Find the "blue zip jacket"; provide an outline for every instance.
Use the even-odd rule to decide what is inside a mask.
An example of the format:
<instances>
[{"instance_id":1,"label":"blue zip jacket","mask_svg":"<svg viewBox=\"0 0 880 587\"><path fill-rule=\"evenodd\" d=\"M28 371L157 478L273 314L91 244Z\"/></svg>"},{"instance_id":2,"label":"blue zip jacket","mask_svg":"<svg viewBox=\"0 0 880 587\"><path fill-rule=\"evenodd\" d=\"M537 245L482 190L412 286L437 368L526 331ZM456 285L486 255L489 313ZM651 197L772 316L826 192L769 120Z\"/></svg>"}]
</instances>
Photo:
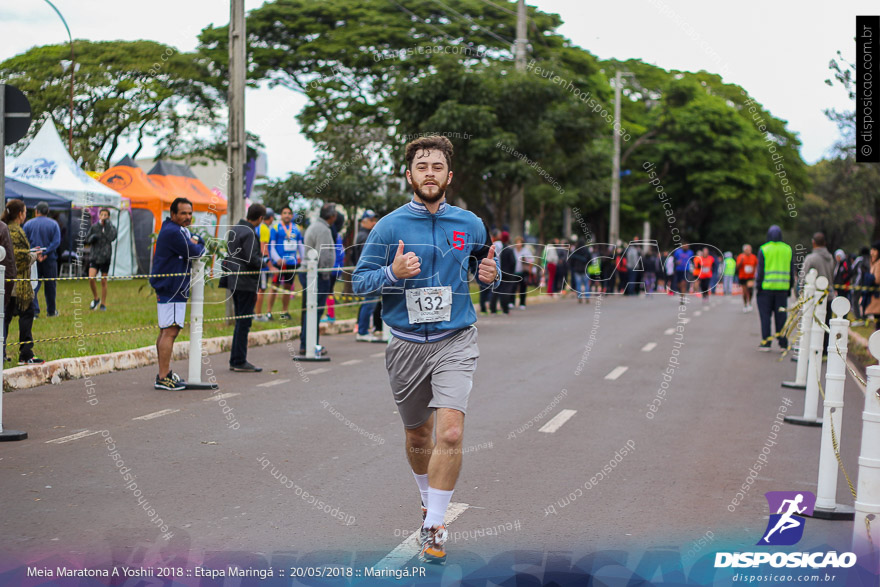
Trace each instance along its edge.
<instances>
[{"instance_id":1,"label":"blue zip jacket","mask_svg":"<svg viewBox=\"0 0 880 587\"><path fill-rule=\"evenodd\" d=\"M157 238L156 246L151 270L151 274L187 273L183 275L166 277L150 277L149 282L156 291L159 303L178 302L186 302L189 297L191 260L200 257L205 251L204 241L197 235L191 235L187 229L166 218L163 223ZM195 244L190 240L190 236L195 236L200 244Z\"/></svg>"},{"instance_id":2,"label":"blue zip jacket","mask_svg":"<svg viewBox=\"0 0 880 587\"><path fill-rule=\"evenodd\" d=\"M475 257L478 261L487 256L491 244L482 221L472 212L442 202L434 215L424 205L413 200L380 219L370 232L352 277L353 292L358 295L382 294L382 318L391 328L391 334L405 340L422 343L441 340L476 322L476 315L470 295L468 277L469 257ZM403 290L432 286L451 286L453 295L451 314L448 321L410 324ZM392 273L391 266L401 239L404 243L404 253L415 252L420 260L420 273L413 278L399 279ZM501 279L499 260L496 256L495 261L498 274L493 284L480 284L494 289Z\"/></svg>"}]
</instances>

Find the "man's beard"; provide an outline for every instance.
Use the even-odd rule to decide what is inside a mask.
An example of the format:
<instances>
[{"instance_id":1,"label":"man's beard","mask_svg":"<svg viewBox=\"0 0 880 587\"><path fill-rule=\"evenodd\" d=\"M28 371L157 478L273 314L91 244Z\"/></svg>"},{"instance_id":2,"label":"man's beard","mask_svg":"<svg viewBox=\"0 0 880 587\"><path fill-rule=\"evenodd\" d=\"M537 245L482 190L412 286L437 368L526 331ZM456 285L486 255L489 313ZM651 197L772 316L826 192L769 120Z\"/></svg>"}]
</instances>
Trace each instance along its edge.
<instances>
[{"instance_id":1,"label":"man's beard","mask_svg":"<svg viewBox=\"0 0 880 587\"><path fill-rule=\"evenodd\" d=\"M448 182L441 183L443 184L437 183L433 184L438 187L438 191L436 195L432 195L426 194L422 187L425 183L418 187L413 186L414 191L423 203L435 203L441 200L445 195Z\"/></svg>"}]
</instances>

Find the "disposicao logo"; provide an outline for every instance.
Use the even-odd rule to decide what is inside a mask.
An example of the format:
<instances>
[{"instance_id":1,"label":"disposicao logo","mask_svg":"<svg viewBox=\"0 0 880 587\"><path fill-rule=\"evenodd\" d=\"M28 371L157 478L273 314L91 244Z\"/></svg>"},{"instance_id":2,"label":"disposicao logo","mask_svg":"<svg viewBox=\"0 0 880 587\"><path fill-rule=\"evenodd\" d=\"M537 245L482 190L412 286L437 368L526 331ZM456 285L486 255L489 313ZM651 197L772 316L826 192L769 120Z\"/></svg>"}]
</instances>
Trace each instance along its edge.
<instances>
[{"instance_id":1,"label":"disposicao logo","mask_svg":"<svg viewBox=\"0 0 880 587\"><path fill-rule=\"evenodd\" d=\"M771 514L764 535L757 544L762 545L787 546L796 544L802 539L805 523L805 516L812 516L815 504L816 498L812 492L804 491L773 491L765 494Z\"/></svg>"},{"instance_id":2,"label":"disposicao logo","mask_svg":"<svg viewBox=\"0 0 880 587\"><path fill-rule=\"evenodd\" d=\"M769 507L770 514L767 526L757 546L789 546L798 543L803 536L806 520L804 516L812 516L816 498L813 493L806 491L773 491L765 494ZM725 567L744 568L755 567L766 563L773 567L802 568L849 568L856 564L857 558L855 554L850 552L839 553L831 552L735 552L716 552L714 567L718 568Z\"/></svg>"}]
</instances>

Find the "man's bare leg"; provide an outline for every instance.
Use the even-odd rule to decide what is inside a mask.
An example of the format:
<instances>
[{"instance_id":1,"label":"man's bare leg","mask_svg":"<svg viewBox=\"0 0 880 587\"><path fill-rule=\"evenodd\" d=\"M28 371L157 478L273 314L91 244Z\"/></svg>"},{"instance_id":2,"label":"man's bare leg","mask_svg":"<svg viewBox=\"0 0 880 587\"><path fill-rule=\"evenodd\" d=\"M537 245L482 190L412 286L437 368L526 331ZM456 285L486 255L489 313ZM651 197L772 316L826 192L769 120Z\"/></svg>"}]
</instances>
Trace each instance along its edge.
<instances>
[{"instance_id":1,"label":"man's bare leg","mask_svg":"<svg viewBox=\"0 0 880 587\"><path fill-rule=\"evenodd\" d=\"M93 296L93 300L98 299L98 296L95 277L98 273L97 268L91 267L88 270L89 284Z\"/></svg>"},{"instance_id":2,"label":"man's bare leg","mask_svg":"<svg viewBox=\"0 0 880 587\"><path fill-rule=\"evenodd\" d=\"M428 471L430 484L432 488L450 491L454 489L461 468L462 458L461 450L462 444L464 420L464 414L456 409L440 408L436 411L437 423L437 437L435 449L431 455Z\"/></svg>"},{"instance_id":3,"label":"man's bare leg","mask_svg":"<svg viewBox=\"0 0 880 587\"><path fill-rule=\"evenodd\" d=\"M407 458L414 473L421 475L428 474L429 464L434 446L433 433L435 415L432 415L421 427L413 429L406 429L406 446Z\"/></svg>"},{"instance_id":4,"label":"man's bare leg","mask_svg":"<svg viewBox=\"0 0 880 587\"><path fill-rule=\"evenodd\" d=\"M157 340L157 349L159 369L159 374L160 378L168 374L170 370L170 365L174 342L179 333L181 328L175 324L166 328L160 330L159 336Z\"/></svg>"}]
</instances>

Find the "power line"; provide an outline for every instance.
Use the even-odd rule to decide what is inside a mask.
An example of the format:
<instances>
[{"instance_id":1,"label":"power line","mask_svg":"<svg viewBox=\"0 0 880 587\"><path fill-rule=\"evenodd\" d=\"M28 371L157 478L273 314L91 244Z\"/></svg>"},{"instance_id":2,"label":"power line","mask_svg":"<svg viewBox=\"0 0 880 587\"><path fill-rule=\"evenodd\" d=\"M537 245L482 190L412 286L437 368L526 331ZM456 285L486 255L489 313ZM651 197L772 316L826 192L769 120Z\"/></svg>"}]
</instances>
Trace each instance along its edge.
<instances>
[{"instance_id":1,"label":"power line","mask_svg":"<svg viewBox=\"0 0 880 587\"><path fill-rule=\"evenodd\" d=\"M452 8L438 0L432 0L437 4L442 6L460 17L465 19L497 40L510 45L514 45L514 41L502 37L480 25L471 18L456 11Z\"/></svg>"},{"instance_id":2,"label":"power line","mask_svg":"<svg viewBox=\"0 0 880 587\"><path fill-rule=\"evenodd\" d=\"M517 16L517 12L508 8L498 5L494 3L489 0L481 0L481 1L498 9L508 13L512 15Z\"/></svg>"}]
</instances>

